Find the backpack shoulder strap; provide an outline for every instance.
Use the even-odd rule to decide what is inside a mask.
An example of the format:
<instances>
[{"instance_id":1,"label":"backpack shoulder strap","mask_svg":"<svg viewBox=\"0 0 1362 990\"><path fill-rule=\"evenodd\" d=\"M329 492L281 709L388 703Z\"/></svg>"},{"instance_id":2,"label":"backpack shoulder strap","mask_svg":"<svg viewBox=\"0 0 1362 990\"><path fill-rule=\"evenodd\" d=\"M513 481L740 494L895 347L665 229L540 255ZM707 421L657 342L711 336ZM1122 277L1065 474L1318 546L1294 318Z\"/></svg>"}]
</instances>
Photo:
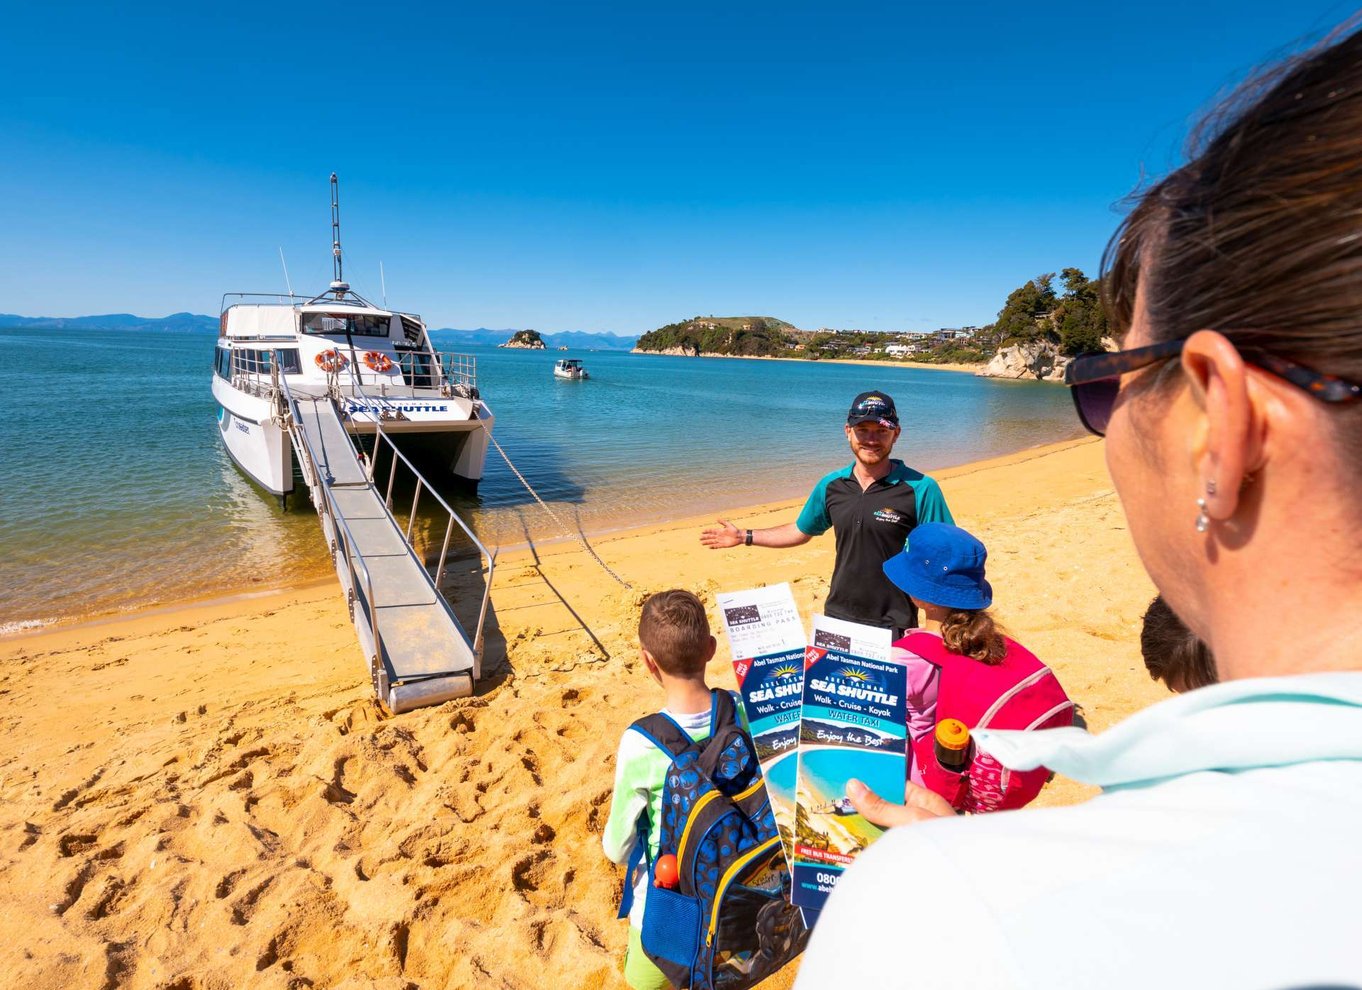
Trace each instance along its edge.
<instances>
[{"instance_id":1,"label":"backpack shoulder strap","mask_svg":"<svg viewBox=\"0 0 1362 990\"><path fill-rule=\"evenodd\" d=\"M710 738L718 738L722 730L739 724L736 706L732 693L726 690L712 689L712 700L710 726Z\"/></svg>"},{"instance_id":2,"label":"backpack shoulder strap","mask_svg":"<svg viewBox=\"0 0 1362 990\"><path fill-rule=\"evenodd\" d=\"M894 644L942 668L952 665L959 656L949 651L940 637L926 632L917 631L910 633Z\"/></svg>"},{"instance_id":3,"label":"backpack shoulder strap","mask_svg":"<svg viewBox=\"0 0 1362 990\"><path fill-rule=\"evenodd\" d=\"M688 751L701 749L673 719L661 712L657 712L638 719L630 725L630 729L639 733L674 759Z\"/></svg>"}]
</instances>

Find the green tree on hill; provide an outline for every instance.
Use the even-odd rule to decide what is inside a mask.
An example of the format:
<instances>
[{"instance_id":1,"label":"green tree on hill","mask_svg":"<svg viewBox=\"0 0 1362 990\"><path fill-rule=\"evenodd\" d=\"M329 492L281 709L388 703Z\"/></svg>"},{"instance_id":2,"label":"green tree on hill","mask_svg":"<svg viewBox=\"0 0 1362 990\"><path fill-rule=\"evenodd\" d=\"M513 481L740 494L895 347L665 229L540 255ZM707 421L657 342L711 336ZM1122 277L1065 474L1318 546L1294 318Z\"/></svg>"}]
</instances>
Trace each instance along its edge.
<instances>
[{"instance_id":1,"label":"green tree on hill","mask_svg":"<svg viewBox=\"0 0 1362 990\"><path fill-rule=\"evenodd\" d=\"M1062 270L1060 277L1064 285L1064 292L1055 313L1055 323L1057 327L1062 351L1069 355L1102 349L1102 339L1109 334L1109 327L1101 301L1100 282L1088 279L1079 268L1067 268Z\"/></svg>"},{"instance_id":2,"label":"green tree on hill","mask_svg":"<svg viewBox=\"0 0 1362 990\"><path fill-rule=\"evenodd\" d=\"M1047 334L1051 329L1049 317L1056 307L1057 297L1053 288L1054 273L1046 273L1030 280L1012 292L1007 299L995 325L995 329L1003 344L1031 341Z\"/></svg>"}]
</instances>

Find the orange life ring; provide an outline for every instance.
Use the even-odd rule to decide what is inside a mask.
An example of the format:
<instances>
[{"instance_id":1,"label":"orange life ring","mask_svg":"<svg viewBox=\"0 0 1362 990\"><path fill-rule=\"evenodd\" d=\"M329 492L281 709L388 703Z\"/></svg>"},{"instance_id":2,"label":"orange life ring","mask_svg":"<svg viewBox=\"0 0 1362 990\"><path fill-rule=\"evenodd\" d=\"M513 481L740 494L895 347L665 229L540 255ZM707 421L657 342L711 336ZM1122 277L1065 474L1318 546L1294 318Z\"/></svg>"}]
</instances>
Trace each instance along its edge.
<instances>
[{"instance_id":1,"label":"orange life ring","mask_svg":"<svg viewBox=\"0 0 1362 990\"><path fill-rule=\"evenodd\" d=\"M349 364L348 359L341 353L335 349L327 349L317 354L314 360L320 369L328 373L335 372Z\"/></svg>"},{"instance_id":2,"label":"orange life ring","mask_svg":"<svg viewBox=\"0 0 1362 990\"><path fill-rule=\"evenodd\" d=\"M366 351L363 357L364 363L370 370L381 373L386 373L392 370L393 366L392 360L385 354L375 351Z\"/></svg>"}]
</instances>

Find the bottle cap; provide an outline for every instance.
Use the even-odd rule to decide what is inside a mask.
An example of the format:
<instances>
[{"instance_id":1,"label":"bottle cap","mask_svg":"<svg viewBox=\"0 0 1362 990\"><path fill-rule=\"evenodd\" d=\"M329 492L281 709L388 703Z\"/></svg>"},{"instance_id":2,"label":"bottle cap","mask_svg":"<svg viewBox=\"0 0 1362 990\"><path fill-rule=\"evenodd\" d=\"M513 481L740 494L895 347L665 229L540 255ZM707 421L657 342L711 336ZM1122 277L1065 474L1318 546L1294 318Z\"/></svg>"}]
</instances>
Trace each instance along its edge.
<instances>
[{"instance_id":1,"label":"bottle cap","mask_svg":"<svg viewBox=\"0 0 1362 990\"><path fill-rule=\"evenodd\" d=\"M955 719L944 719L937 723L935 730L935 743L944 749L955 751L963 750L968 747L970 739L968 727L962 721Z\"/></svg>"}]
</instances>

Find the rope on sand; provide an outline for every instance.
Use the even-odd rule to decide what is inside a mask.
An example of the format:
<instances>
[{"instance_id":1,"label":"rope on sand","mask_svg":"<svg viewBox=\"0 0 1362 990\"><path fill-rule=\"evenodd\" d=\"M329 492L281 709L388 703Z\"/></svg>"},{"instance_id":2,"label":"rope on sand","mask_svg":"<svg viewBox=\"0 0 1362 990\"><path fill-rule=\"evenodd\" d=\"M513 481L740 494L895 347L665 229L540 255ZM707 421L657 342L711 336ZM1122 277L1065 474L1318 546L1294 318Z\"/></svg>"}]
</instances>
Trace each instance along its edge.
<instances>
[{"instance_id":1,"label":"rope on sand","mask_svg":"<svg viewBox=\"0 0 1362 990\"><path fill-rule=\"evenodd\" d=\"M516 467L494 436L488 430L488 438L510 469L536 501L548 514L559 527L564 535L573 537L579 541L590 557L596 561L605 572L626 589L633 589L631 585L614 571L595 551L580 530L574 530L567 527L544 501Z\"/></svg>"}]
</instances>

